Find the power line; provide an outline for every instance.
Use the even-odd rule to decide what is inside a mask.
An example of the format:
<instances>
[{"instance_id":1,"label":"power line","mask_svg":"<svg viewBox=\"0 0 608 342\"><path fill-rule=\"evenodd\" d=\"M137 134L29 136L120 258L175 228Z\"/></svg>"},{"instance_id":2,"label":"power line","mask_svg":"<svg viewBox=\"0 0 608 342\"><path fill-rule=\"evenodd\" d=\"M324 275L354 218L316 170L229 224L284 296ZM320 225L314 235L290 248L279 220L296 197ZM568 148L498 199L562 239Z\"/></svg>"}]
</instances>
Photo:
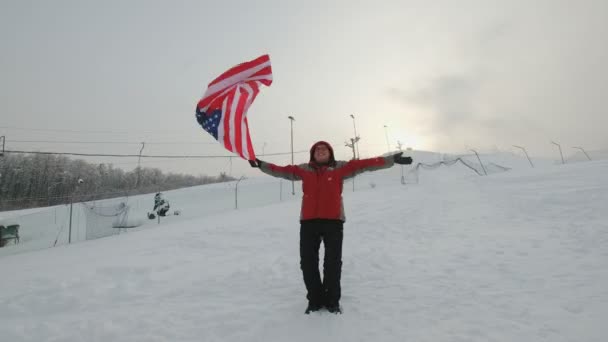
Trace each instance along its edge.
<instances>
[{"instance_id":1,"label":"power line","mask_svg":"<svg viewBox=\"0 0 608 342\"><path fill-rule=\"evenodd\" d=\"M123 157L132 158L136 157L147 158L185 159L202 158L234 158L237 156L231 155L226 156L210 155L149 155L129 154L103 154L83 153L61 152L52 152L30 151L6 150L5 149L5 153L39 154L44 155L70 155L74 156L95 157ZM275 153L261 154L257 156L269 156L288 155L292 152L285 152L283 153ZM310 151L304 150L302 151L298 151L293 153L307 153Z\"/></svg>"},{"instance_id":2,"label":"power line","mask_svg":"<svg viewBox=\"0 0 608 342\"><path fill-rule=\"evenodd\" d=\"M31 131L36 131L59 132L82 133L103 133L122 134L145 133L165 133L169 132L178 133L183 133L183 131L179 131L177 130L173 131L165 130L147 130L143 131L127 130L79 130L61 129L39 128L27 128L11 126L0 126L0 129L9 129Z\"/></svg>"},{"instance_id":3,"label":"power line","mask_svg":"<svg viewBox=\"0 0 608 342\"><path fill-rule=\"evenodd\" d=\"M116 141L68 141L34 140L7 140L7 143L47 143L70 144L129 144L140 145L142 142L132 142L126 141L122 142ZM197 145L216 145L218 142L146 142L146 144L159 145L176 145L180 144Z\"/></svg>"}]
</instances>

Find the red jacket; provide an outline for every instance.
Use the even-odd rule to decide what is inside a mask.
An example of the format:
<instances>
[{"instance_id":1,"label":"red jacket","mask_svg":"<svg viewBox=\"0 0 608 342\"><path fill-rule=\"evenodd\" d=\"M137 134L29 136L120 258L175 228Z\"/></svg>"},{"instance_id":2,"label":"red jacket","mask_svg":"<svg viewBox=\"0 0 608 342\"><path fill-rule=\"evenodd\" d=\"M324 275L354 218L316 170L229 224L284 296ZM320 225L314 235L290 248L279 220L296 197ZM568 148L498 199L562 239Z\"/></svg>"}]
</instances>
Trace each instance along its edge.
<instances>
[{"instance_id":1,"label":"red jacket","mask_svg":"<svg viewBox=\"0 0 608 342\"><path fill-rule=\"evenodd\" d=\"M321 141L314 144L311 149L311 161L307 164L280 166L265 162L260 162L260 169L270 175L291 180L302 180L303 197L300 220L321 219L337 219L345 221L342 197L343 181L365 171L369 171L387 168L394 165L393 156L349 161L335 161L333 151L329 144ZM320 144L325 144L330 151L330 162L324 165L320 165L315 162L313 156L315 147Z\"/></svg>"}]
</instances>

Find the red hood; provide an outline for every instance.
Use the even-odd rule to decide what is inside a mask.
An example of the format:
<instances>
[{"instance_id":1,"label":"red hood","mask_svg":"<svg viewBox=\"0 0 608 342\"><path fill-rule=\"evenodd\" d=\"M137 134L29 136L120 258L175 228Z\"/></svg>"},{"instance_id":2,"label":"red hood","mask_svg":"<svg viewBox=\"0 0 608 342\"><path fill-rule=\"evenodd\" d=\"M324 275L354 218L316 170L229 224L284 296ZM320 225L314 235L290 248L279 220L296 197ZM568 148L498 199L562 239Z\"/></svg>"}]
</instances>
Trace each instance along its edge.
<instances>
[{"instance_id":1,"label":"red hood","mask_svg":"<svg viewBox=\"0 0 608 342\"><path fill-rule=\"evenodd\" d=\"M314 159L314 151L317 146L322 145L326 145L330 152L330 158L328 164L331 165L335 164L334 152L332 146L328 143L324 141L319 141L315 143L311 146L310 153L310 163L316 163Z\"/></svg>"}]
</instances>

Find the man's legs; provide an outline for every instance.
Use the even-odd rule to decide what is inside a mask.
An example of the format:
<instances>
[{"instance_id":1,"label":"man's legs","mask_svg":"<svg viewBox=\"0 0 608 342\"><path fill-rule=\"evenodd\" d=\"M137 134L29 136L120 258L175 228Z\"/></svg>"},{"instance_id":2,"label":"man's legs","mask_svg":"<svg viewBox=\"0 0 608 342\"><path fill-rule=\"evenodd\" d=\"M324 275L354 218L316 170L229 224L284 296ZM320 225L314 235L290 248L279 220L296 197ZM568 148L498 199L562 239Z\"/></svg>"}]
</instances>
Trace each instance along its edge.
<instances>
[{"instance_id":1,"label":"man's legs","mask_svg":"<svg viewBox=\"0 0 608 342\"><path fill-rule=\"evenodd\" d=\"M328 308L333 307L338 307L341 296L341 287L340 282L341 278L342 258L343 226L343 222L339 221L329 221L324 225L323 234L323 239L325 250L323 277L323 283L324 291L326 296L325 303Z\"/></svg>"},{"instance_id":2,"label":"man's legs","mask_svg":"<svg viewBox=\"0 0 608 342\"><path fill-rule=\"evenodd\" d=\"M323 304L323 290L319 270L319 252L321 237L319 230L318 223L314 222L307 222L305 221L301 223L300 236L300 262L307 291L307 296L310 306L320 308Z\"/></svg>"}]
</instances>

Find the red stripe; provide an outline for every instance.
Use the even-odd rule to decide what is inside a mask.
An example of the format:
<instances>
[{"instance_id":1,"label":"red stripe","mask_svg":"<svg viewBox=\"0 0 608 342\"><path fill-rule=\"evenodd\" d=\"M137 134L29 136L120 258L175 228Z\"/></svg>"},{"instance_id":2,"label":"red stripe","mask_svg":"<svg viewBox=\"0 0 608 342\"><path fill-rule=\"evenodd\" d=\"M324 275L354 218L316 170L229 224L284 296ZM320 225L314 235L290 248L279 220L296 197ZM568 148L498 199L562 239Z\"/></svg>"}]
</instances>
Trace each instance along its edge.
<instances>
[{"instance_id":1,"label":"red stripe","mask_svg":"<svg viewBox=\"0 0 608 342\"><path fill-rule=\"evenodd\" d=\"M259 85L257 81L250 81L246 83L252 88L253 92L250 96L249 104L253 103L259 92ZM248 108L247 109L248 111Z\"/></svg>"},{"instance_id":2,"label":"red stripe","mask_svg":"<svg viewBox=\"0 0 608 342\"><path fill-rule=\"evenodd\" d=\"M267 66L249 77L250 78L258 76L272 76L272 71L271 66Z\"/></svg>"},{"instance_id":3,"label":"red stripe","mask_svg":"<svg viewBox=\"0 0 608 342\"><path fill-rule=\"evenodd\" d=\"M269 61L268 55L264 55L252 61L243 63L227 71L211 83L208 85L210 86L226 78L248 69ZM210 104L223 92L228 88L223 88L212 94L208 95L199 101L198 106L199 108L220 106L223 101L223 97L213 105ZM272 70L271 66L267 66L249 77L269 76L270 79L259 80L268 87L272 82ZM246 82L249 78L241 81L242 82Z\"/></svg>"},{"instance_id":4,"label":"red stripe","mask_svg":"<svg viewBox=\"0 0 608 342\"><path fill-rule=\"evenodd\" d=\"M249 93L244 89L240 87L240 97L238 103L236 104L235 119L235 152L236 152L243 157L242 134L242 128L243 114L245 110L245 106L249 97Z\"/></svg>"},{"instance_id":5,"label":"red stripe","mask_svg":"<svg viewBox=\"0 0 608 342\"><path fill-rule=\"evenodd\" d=\"M203 108L207 106L212 109L216 108L220 108L226 95L219 97L217 96L220 94L227 89L222 89L222 90L203 98L199 101L198 107Z\"/></svg>"},{"instance_id":6,"label":"red stripe","mask_svg":"<svg viewBox=\"0 0 608 342\"><path fill-rule=\"evenodd\" d=\"M240 73L251 68L253 68L261 64L268 62L270 60L268 55L263 55L251 61L245 62L238 65L232 68L225 72L210 83L209 86L211 86L225 79Z\"/></svg>"},{"instance_id":7,"label":"red stripe","mask_svg":"<svg viewBox=\"0 0 608 342\"><path fill-rule=\"evenodd\" d=\"M272 84L272 80L262 79L264 80L257 80L266 86L270 86Z\"/></svg>"},{"instance_id":8,"label":"red stripe","mask_svg":"<svg viewBox=\"0 0 608 342\"><path fill-rule=\"evenodd\" d=\"M251 139L249 131L248 123L248 119L246 117L244 120L246 128L246 136L248 148L249 160L255 160L256 158Z\"/></svg>"},{"instance_id":9,"label":"red stripe","mask_svg":"<svg viewBox=\"0 0 608 342\"><path fill-rule=\"evenodd\" d=\"M227 98L227 103L225 112L223 113L224 117L224 146L227 150L232 151L233 151L232 145L230 141L230 126L229 124L230 120L232 103L234 98L234 92L230 92Z\"/></svg>"},{"instance_id":10,"label":"red stripe","mask_svg":"<svg viewBox=\"0 0 608 342\"><path fill-rule=\"evenodd\" d=\"M223 95L218 102L213 105L209 105L216 99L216 97L227 89L221 89L215 93L208 96L200 100L198 104L198 108L203 108L207 106L211 109L216 108L215 105L220 106L223 101ZM267 76L272 77L271 71L271 67L269 65L250 77L261 76ZM255 80L262 83L267 86L270 86L272 82L272 79L262 79L260 80ZM250 78L243 80L245 83ZM249 82L247 83L251 84L254 82ZM232 85L233 87L237 85Z\"/></svg>"}]
</instances>

